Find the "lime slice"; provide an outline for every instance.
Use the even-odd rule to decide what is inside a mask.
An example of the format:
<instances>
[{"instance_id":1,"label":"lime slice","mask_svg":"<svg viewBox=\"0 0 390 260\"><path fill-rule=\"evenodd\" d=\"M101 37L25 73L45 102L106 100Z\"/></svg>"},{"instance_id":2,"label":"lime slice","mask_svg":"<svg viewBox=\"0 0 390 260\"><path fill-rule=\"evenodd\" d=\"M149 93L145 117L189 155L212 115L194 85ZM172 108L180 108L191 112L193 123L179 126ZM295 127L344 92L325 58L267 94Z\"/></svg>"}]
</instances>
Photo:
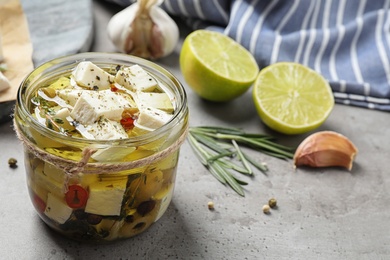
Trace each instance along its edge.
<instances>
[{"instance_id":1,"label":"lime slice","mask_svg":"<svg viewBox=\"0 0 390 260\"><path fill-rule=\"evenodd\" d=\"M180 65L181 71L185 80L192 89L201 97L208 100L220 102L232 100L246 92L253 83L259 71L258 66L252 54L239 44L224 34L216 32L203 30L197 30L188 35L184 40L180 55Z\"/></svg>"},{"instance_id":2,"label":"lime slice","mask_svg":"<svg viewBox=\"0 0 390 260\"><path fill-rule=\"evenodd\" d=\"M319 74L313 70L307 67L297 63L287 62L279 62L271 65L261 70L254 84L253 93L254 102L259 115L265 124L277 131L286 134L298 134L310 131L320 126L327 118L331 112L334 106L334 99L331 88L326 80Z\"/></svg>"}]
</instances>

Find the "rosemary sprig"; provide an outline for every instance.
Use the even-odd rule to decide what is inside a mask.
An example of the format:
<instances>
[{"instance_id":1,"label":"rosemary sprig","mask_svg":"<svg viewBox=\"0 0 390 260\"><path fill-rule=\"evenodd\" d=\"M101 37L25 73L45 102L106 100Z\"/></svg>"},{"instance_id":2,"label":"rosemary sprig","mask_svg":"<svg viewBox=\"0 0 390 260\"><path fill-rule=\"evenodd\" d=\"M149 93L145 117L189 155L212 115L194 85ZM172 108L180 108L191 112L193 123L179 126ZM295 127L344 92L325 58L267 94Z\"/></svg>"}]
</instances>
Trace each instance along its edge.
<instances>
[{"instance_id":1,"label":"rosemary sprig","mask_svg":"<svg viewBox=\"0 0 390 260\"><path fill-rule=\"evenodd\" d=\"M269 168L264 164L257 162L241 149L240 145L259 151L263 153L277 158L286 159L293 158L293 148L282 145L275 142L273 137L268 135L248 133L240 129L236 128L205 126L199 127L191 127L189 130L188 140L190 145L201 162L218 181L225 185L229 185L232 189L240 195L245 197L244 189L242 186L249 184L236 177L233 173L234 172L250 176L254 175L252 166L259 170L265 175Z\"/></svg>"},{"instance_id":2,"label":"rosemary sprig","mask_svg":"<svg viewBox=\"0 0 390 260\"><path fill-rule=\"evenodd\" d=\"M207 127L195 127L190 129L190 132L197 134L199 134L219 140L227 140L229 141L234 140L238 143L252 148L258 150L265 152L269 152L272 156L276 156L279 158L283 158L288 159L293 157L293 148L287 147L276 143L272 141L273 137L267 135L257 134L248 134L238 129L233 128Z\"/></svg>"}]
</instances>

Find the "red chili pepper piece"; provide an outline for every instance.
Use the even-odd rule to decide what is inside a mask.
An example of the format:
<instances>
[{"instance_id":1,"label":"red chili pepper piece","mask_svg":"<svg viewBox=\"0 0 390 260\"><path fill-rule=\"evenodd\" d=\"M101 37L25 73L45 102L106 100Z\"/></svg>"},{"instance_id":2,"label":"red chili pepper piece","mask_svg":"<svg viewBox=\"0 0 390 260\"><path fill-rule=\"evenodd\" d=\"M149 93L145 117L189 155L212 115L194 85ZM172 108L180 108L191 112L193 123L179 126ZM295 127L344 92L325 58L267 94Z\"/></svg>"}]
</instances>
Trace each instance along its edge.
<instances>
[{"instance_id":1,"label":"red chili pepper piece","mask_svg":"<svg viewBox=\"0 0 390 260\"><path fill-rule=\"evenodd\" d=\"M38 195L34 193L33 196L33 204L36 209L39 213L43 213L44 212L46 208L46 204Z\"/></svg>"},{"instance_id":2,"label":"red chili pepper piece","mask_svg":"<svg viewBox=\"0 0 390 260\"><path fill-rule=\"evenodd\" d=\"M113 92L117 92L119 90L116 86L112 84L111 86L110 84L111 91Z\"/></svg>"},{"instance_id":3,"label":"red chili pepper piece","mask_svg":"<svg viewBox=\"0 0 390 260\"><path fill-rule=\"evenodd\" d=\"M134 119L130 117L125 117L127 118L122 118L120 121L121 124L125 130L129 130L133 128L134 126Z\"/></svg>"},{"instance_id":4,"label":"red chili pepper piece","mask_svg":"<svg viewBox=\"0 0 390 260\"><path fill-rule=\"evenodd\" d=\"M84 188L79 185L72 185L68 187L68 190L65 195L65 199L69 207L74 208L81 208L85 206L88 199L88 193Z\"/></svg>"}]
</instances>

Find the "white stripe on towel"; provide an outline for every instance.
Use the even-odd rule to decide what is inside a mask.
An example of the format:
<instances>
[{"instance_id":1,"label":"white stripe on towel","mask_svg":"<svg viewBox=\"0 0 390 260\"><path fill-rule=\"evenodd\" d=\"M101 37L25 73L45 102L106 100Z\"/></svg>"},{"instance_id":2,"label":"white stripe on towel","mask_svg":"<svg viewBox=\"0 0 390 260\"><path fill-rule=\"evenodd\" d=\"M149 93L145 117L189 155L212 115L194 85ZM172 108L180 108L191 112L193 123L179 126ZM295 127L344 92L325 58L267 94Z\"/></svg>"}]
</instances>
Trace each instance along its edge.
<instances>
[{"instance_id":1,"label":"white stripe on towel","mask_svg":"<svg viewBox=\"0 0 390 260\"><path fill-rule=\"evenodd\" d=\"M231 15L230 21L231 20L228 24L224 31L225 34L228 35L230 33L233 22L236 15L237 17L237 13L239 9L239 8L243 1L241 0L236 0L232 6Z\"/></svg>"},{"instance_id":2,"label":"white stripe on towel","mask_svg":"<svg viewBox=\"0 0 390 260\"><path fill-rule=\"evenodd\" d=\"M223 9L218 1L219 0L212 0L219 13L226 23L228 23L229 19L229 15L226 11L226 10Z\"/></svg>"},{"instance_id":3,"label":"white stripe on towel","mask_svg":"<svg viewBox=\"0 0 390 260\"><path fill-rule=\"evenodd\" d=\"M179 0L178 3L180 11L184 16L189 16L189 14L185 7L184 0Z\"/></svg>"},{"instance_id":4,"label":"white stripe on towel","mask_svg":"<svg viewBox=\"0 0 390 260\"><path fill-rule=\"evenodd\" d=\"M316 4L314 12L312 18L311 23L311 27L309 31L309 41L306 47L306 50L302 64L309 67L309 63L310 53L312 48L316 37L316 25L320 8L321 2L317 1L314 1Z\"/></svg>"},{"instance_id":5,"label":"white stripe on towel","mask_svg":"<svg viewBox=\"0 0 390 260\"><path fill-rule=\"evenodd\" d=\"M194 0L194 4L195 10L197 14L200 18L204 20L205 18L205 16L203 12L202 11L200 3L200 0Z\"/></svg>"},{"instance_id":6,"label":"white stripe on towel","mask_svg":"<svg viewBox=\"0 0 390 260\"><path fill-rule=\"evenodd\" d=\"M309 20L313 12L314 7L315 5L315 1L310 1L310 5L307 12L306 12L302 25L300 32L300 37L298 46L294 61L298 63L299 63L301 56L306 37Z\"/></svg>"},{"instance_id":7,"label":"white stripe on towel","mask_svg":"<svg viewBox=\"0 0 390 260\"><path fill-rule=\"evenodd\" d=\"M389 5L390 5L389 1L386 1L384 9L386 13L386 21L383 29L385 33L390 31L390 14L388 8L389 10ZM390 49L390 34L388 33L386 33L385 36L386 38L387 48Z\"/></svg>"},{"instance_id":8,"label":"white stripe on towel","mask_svg":"<svg viewBox=\"0 0 390 260\"><path fill-rule=\"evenodd\" d=\"M292 6L282 20L278 26L275 31L275 39L273 49L270 60L270 64L276 63L279 52L279 49L282 41L282 37L280 33L281 31L290 19L295 12L299 4L300 0L294 0L294 2Z\"/></svg>"},{"instance_id":9,"label":"white stripe on towel","mask_svg":"<svg viewBox=\"0 0 390 260\"><path fill-rule=\"evenodd\" d=\"M329 66L330 75L332 80L337 81L339 80L339 77L337 73L336 66L336 55L345 34L345 27L343 23L343 16L345 9L346 4L346 0L340 0L339 3L337 17L336 24L336 28L338 28L338 33L336 42L334 46L330 55Z\"/></svg>"},{"instance_id":10,"label":"white stripe on towel","mask_svg":"<svg viewBox=\"0 0 390 260\"><path fill-rule=\"evenodd\" d=\"M322 58L329 41L330 32L329 29L329 22L331 10L332 0L328 0L324 8L323 15L323 37L319 51L315 59L314 68L317 72L321 73L321 64Z\"/></svg>"},{"instance_id":11,"label":"white stripe on towel","mask_svg":"<svg viewBox=\"0 0 390 260\"><path fill-rule=\"evenodd\" d=\"M361 0L360 2L359 0L359 5L357 13L356 24L357 26L355 34L352 40L350 52L351 57L352 67L356 79L358 83L362 84L364 82L363 79L359 65L357 50L357 42L361 33L363 26L363 21L362 17L366 3L366 0Z\"/></svg>"},{"instance_id":12,"label":"white stripe on towel","mask_svg":"<svg viewBox=\"0 0 390 260\"><path fill-rule=\"evenodd\" d=\"M250 39L250 44L249 48L250 52L254 54L255 53L257 40L259 39L260 31L261 33L262 26L266 18L271 11L274 7L279 1L277 0L273 0L266 8L262 14L263 15L259 15L259 19L256 24L255 28L254 26L253 32Z\"/></svg>"},{"instance_id":13,"label":"white stripe on towel","mask_svg":"<svg viewBox=\"0 0 390 260\"><path fill-rule=\"evenodd\" d=\"M244 30L244 28L248 21L250 17L253 13L254 11L254 7L257 3L260 0L256 0L252 2L251 2L250 6L247 8L244 14L241 19L237 28L236 41L241 44L242 42L242 37Z\"/></svg>"},{"instance_id":14,"label":"white stripe on towel","mask_svg":"<svg viewBox=\"0 0 390 260\"><path fill-rule=\"evenodd\" d=\"M385 49L382 35L384 27L384 16L385 12L383 9L378 11L378 18L376 27L375 34L376 43L380 58L381 59L386 76L388 84L390 84L390 66L387 54Z\"/></svg>"},{"instance_id":15,"label":"white stripe on towel","mask_svg":"<svg viewBox=\"0 0 390 260\"><path fill-rule=\"evenodd\" d=\"M165 0L164 3L165 7L169 13L174 13L174 11L172 7L171 1L169 0Z\"/></svg>"}]
</instances>

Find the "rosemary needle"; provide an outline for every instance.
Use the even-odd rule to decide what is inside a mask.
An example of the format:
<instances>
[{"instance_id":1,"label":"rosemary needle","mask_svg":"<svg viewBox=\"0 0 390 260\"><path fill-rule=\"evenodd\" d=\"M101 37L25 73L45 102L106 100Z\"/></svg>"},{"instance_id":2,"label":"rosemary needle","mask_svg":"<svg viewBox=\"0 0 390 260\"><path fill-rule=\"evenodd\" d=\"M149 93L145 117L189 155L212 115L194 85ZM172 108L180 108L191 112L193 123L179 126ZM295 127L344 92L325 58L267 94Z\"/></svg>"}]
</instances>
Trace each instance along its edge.
<instances>
[{"instance_id":1,"label":"rosemary needle","mask_svg":"<svg viewBox=\"0 0 390 260\"><path fill-rule=\"evenodd\" d=\"M238 155L240 160L243 164L243 166L247 169L248 173L252 175L253 173L253 172L248 162L245 157L241 151L241 150L235 140L232 140L232 142L237 152L237 156Z\"/></svg>"},{"instance_id":2,"label":"rosemary needle","mask_svg":"<svg viewBox=\"0 0 390 260\"><path fill-rule=\"evenodd\" d=\"M291 159L293 156L293 148L282 145L275 142L273 137L268 135L248 133L238 128L204 126L190 127L188 137L189 143L195 154L201 162L217 180L223 184L231 187L238 195L245 196L243 186L248 184L236 177L232 172L253 176L252 166L264 173L268 172L268 168L263 164L258 163L241 149L240 145L253 149L274 157L284 159ZM233 161L241 161L241 167Z\"/></svg>"},{"instance_id":3,"label":"rosemary needle","mask_svg":"<svg viewBox=\"0 0 390 260\"><path fill-rule=\"evenodd\" d=\"M212 162L219 159L223 157L229 156L235 154L234 152L227 152L219 154L218 154L214 156L209 157L207 160L208 162Z\"/></svg>"}]
</instances>

